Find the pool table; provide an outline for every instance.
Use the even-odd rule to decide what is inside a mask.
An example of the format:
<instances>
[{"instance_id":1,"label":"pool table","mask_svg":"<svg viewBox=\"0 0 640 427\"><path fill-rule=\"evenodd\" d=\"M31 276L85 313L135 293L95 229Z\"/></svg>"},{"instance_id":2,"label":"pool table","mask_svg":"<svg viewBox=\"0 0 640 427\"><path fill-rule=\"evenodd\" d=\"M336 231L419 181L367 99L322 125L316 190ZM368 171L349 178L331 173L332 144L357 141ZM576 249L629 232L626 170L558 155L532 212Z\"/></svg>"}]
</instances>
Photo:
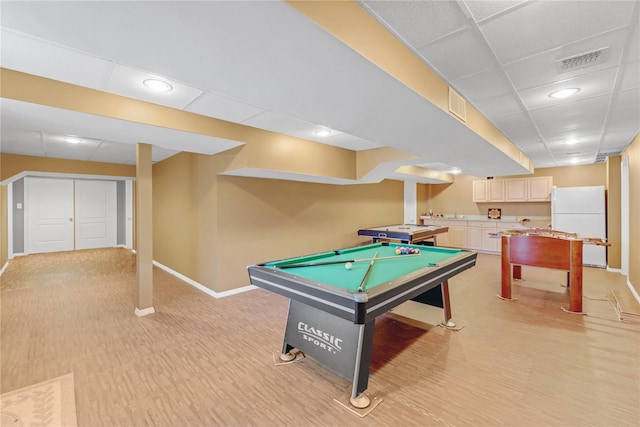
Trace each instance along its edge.
<instances>
[{"instance_id":1,"label":"pool table","mask_svg":"<svg viewBox=\"0 0 640 427\"><path fill-rule=\"evenodd\" d=\"M368 385L369 369L372 354L375 319L400 304L440 286L445 310L445 322L451 318L448 296L448 279L475 265L477 252L417 245L406 245L384 242L247 266L251 284L290 298L290 302L281 355L281 360L292 360L295 348L310 356L329 369L352 382L351 405L363 409L371 403L365 392ZM395 255L399 247L419 249L419 254ZM353 265L347 270L347 262Z\"/></svg>"}]
</instances>

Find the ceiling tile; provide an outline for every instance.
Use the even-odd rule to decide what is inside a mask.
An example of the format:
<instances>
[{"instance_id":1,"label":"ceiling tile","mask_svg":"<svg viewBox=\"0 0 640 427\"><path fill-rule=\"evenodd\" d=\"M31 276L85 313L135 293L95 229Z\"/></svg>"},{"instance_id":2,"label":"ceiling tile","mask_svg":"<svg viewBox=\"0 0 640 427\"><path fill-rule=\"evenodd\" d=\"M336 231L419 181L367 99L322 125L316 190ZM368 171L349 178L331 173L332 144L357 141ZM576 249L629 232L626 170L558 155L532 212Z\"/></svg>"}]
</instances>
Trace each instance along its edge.
<instances>
[{"instance_id":1,"label":"ceiling tile","mask_svg":"<svg viewBox=\"0 0 640 427\"><path fill-rule=\"evenodd\" d=\"M615 115L615 110L631 108L636 108L640 107L640 87L636 88L617 93L617 95L613 101L611 107L612 111L613 111Z\"/></svg>"},{"instance_id":2,"label":"ceiling tile","mask_svg":"<svg viewBox=\"0 0 640 427\"><path fill-rule=\"evenodd\" d=\"M102 141L97 149L92 156L91 160L98 161L107 162L124 163L131 162L135 163L136 159L136 146L133 144L126 144L109 141ZM152 155L157 149L152 146Z\"/></svg>"},{"instance_id":3,"label":"ceiling tile","mask_svg":"<svg viewBox=\"0 0 640 427\"><path fill-rule=\"evenodd\" d=\"M253 116L243 122L243 124L250 126L275 132L283 133L287 135L301 137L301 135L313 134L311 129L315 125L291 117L287 115L270 111L263 111L265 112Z\"/></svg>"},{"instance_id":4,"label":"ceiling tile","mask_svg":"<svg viewBox=\"0 0 640 427\"><path fill-rule=\"evenodd\" d=\"M608 132L614 129L618 129L632 133L637 132L640 127L640 106L636 105L636 106L629 108L613 110L607 126L607 130Z\"/></svg>"},{"instance_id":5,"label":"ceiling tile","mask_svg":"<svg viewBox=\"0 0 640 427\"><path fill-rule=\"evenodd\" d=\"M617 68L610 68L598 72L530 89L519 91L520 97L525 107L532 110L560 105L564 104L564 108L569 104L581 100L611 94L613 90L617 73ZM580 92L568 98L562 99L551 98L549 95L553 92L565 88L579 88Z\"/></svg>"},{"instance_id":6,"label":"ceiling tile","mask_svg":"<svg viewBox=\"0 0 640 427\"><path fill-rule=\"evenodd\" d=\"M494 98L500 96L509 95L513 93L512 86L506 78L503 71L500 69L493 68L473 75L454 80L451 85L467 99L473 103L488 98Z\"/></svg>"},{"instance_id":7,"label":"ceiling tile","mask_svg":"<svg viewBox=\"0 0 640 427\"><path fill-rule=\"evenodd\" d=\"M629 25L632 21L635 1L541 1L539 2L527 2L521 7L515 8L495 18L479 24L487 40L492 47L500 62L504 64L564 45L577 42L614 29Z\"/></svg>"},{"instance_id":8,"label":"ceiling tile","mask_svg":"<svg viewBox=\"0 0 640 427\"><path fill-rule=\"evenodd\" d=\"M461 77L481 72L493 68L495 65L492 55L486 44L480 35L469 27L465 27L464 29L444 38L438 40L418 49L418 53L438 72L445 77L448 81L452 81Z\"/></svg>"},{"instance_id":9,"label":"ceiling tile","mask_svg":"<svg viewBox=\"0 0 640 427\"><path fill-rule=\"evenodd\" d=\"M419 48L443 36L451 33L465 26L467 18L455 2L445 1L363 1L364 7L377 16L387 27L392 29L412 46ZM435 16L439 18L435 20L431 18ZM423 24L429 22L428 27Z\"/></svg>"},{"instance_id":10,"label":"ceiling tile","mask_svg":"<svg viewBox=\"0 0 640 427\"><path fill-rule=\"evenodd\" d=\"M561 80L569 79L599 71L616 66L620 62L623 52L623 47L629 31L624 28L578 42L542 52L538 54L504 65L504 70L515 88L519 90L531 88L549 84ZM561 60L604 48L603 59L598 64L562 73Z\"/></svg>"},{"instance_id":11,"label":"ceiling tile","mask_svg":"<svg viewBox=\"0 0 640 427\"><path fill-rule=\"evenodd\" d=\"M3 28L1 34L2 67L65 82L101 90L105 90L107 80L113 64L109 61L30 36Z\"/></svg>"},{"instance_id":12,"label":"ceiling tile","mask_svg":"<svg viewBox=\"0 0 640 427\"><path fill-rule=\"evenodd\" d=\"M627 148L633 139L636 134L632 131L626 131L621 129L606 133L600 148L600 152L617 151L621 151Z\"/></svg>"},{"instance_id":13,"label":"ceiling tile","mask_svg":"<svg viewBox=\"0 0 640 427\"><path fill-rule=\"evenodd\" d=\"M484 20L516 6L527 1L528 0L511 0L507 1L503 0L495 0L493 1L489 0L485 1L481 0L465 0L463 2L470 12L476 22L480 22Z\"/></svg>"},{"instance_id":14,"label":"ceiling tile","mask_svg":"<svg viewBox=\"0 0 640 427\"><path fill-rule=\"evenodd\" d=\"M553 147L560 145L572 148L583 146L581 145L591 146L599 144L601 137L601 130L594 127L595 128L589 128L581 129L579 133L572 132L571 130L550 133L545 139L546 146ZM569 143L573 141L577 141L574 143Z\"/></svg>"},{"instance_id":15,"label":"ceiling tile","mask_svg":"<svg viewBox=\"0 0 640 427\"><path fill-rule=\"evenodd\" d=\"M523 150L528 157L535 159L534 166L535 168L548 167L556 167L556 162L555 158L551 155L546 147L541 143L539 143L526 150Z\"/></svg>"},{"instance_id":16,"label":"ceiling tile","mask_svg":"<svg viewBox=\"0 0 640 427\"><path fill-rule=\"evenodd\" d=\"M210 92L205 92L188 105L184 110L206 116L234 122L243 122L252 117L265 111L266 110L238 101Z\"/></svg>"},{"instance_id":17,"label":"ceiling tile","mask_svg":"<svg viewBox=\"0 0 640 427\"><path fill-rule=\"evenodd\" d=\"M622 78L619 89L622 91L626 90L640 87L640 62L635 62L627 65L622 68Z\"/></svg>"},{"instance_id":18,"label":"ceiling tile","mask_svg":"<svg viewBox=\"0 0 640 427\"><path fill-rule=\"evenodd\" d=\"M559 141L565 141L578 138L583 140L593 138L600 139L602 134L602 127L604 123L604 118L596 115L592 120L585 118L577 121L559 125L555 122L550 124L546 123L538 123L537 127L541 135L545 142L551 143Z\"/></svg>"},{"instance_id":19,"label":"ceiling tile","mask_svg":"<svg viewBox=\"0 0 640 427\"><path fill-rule=\"evenodd\" d=\"M6 144L11 143L38 144L42 145L42 134L40 131L32 130L19 129L2 126L1 133L2 137L0 140L0 144L3 148Z\"/></svg>"},{"instance_id":20,"label":"ceiling tile","mask_svg":"<svg viewBox=\"0 0 640 427\"><path fill-rule=\"evenodd\" d=\"M474 101L473 104L482 114L489 118L494 118L507 115L516 114L523 114L524 112L519 101L519 100L515 94L509 94L490 98L486 98Z\"/></svg>"},{"instance_id":21,"label":"ceiling tile","mask_svg":"<svg viewBox=\"0 0 640 427\"><path fill-rule=\"evenodd\" d=\"M585 122L589 123L593 120L603 120L609 104L610 96L600 96L600 97L584 99L571 102L566 102L544 108L533 110L530 113L534 122L538 125L545 123L561 125L562 128L583 126Z\"/></svg>"},{"instance_id":22,"label":"ceiling tile","mask_svg":"<svg viewBox=\"0 0 640 427\"><path fill-rule=\"evenodd\" d=\"M382 146L380 145L355 136L343 133L322 140L318 139L317 141L325 144L332 145L355 151L366 150L368 149L379 148Z\"/></svg>"},{"instance_id":23,"label":"ceiling tile","mask_svg":"<svg viewBox=\"0 0 640 427\"><path fill-rule=\"evenodd\" d=\"M592 143L588 144L578 144L570 146L565 144L558 144L548 147L553 157L557 159L560 159L567 156L593 156L597 153L598 145L597 143Z\"/></svg>"},{"instance_id":24,"label":"ceiling tile","mask_svg":"<svg viewBox=\"0 0 640 427\"><path fill-rule=\"evenodd\" d=\"M517 113L501 115L499 116L493 116L493 122L495 126L504 131L508 129L531 125L531 120L528 113L522 112L517 112Z\"/></svg>"},{"instance_id":25,"label":"ceiling tile","mask_svg":"<svg viewBox=\"0 0 640 427\"><path fill-rule=\"evenodd\" d=\"M42 134L38 131L9 128L3 126L1 131L0 140L0 149L2 153L18 154L36 156L44 156L45 154L44 145L42 141Z\"/></svg>"},{"instance_id":26,"label":"ceiling tile","mask_svg":"<svg viewBox=\"0 0 640 427\"><path fill-rule=\"evenodd\" d=\"M530 125L525 126L517 127L506 129L503 132L510 140L517 144L521 142L525 144L532 142L536 142L540 141L540 136L536 128Z\"/></svg>"},{"instance_id":27,"label":"ceiling tile","mask_svg":"<svg viewBox=\"0 0 640 427\"><path fill-rule=\"evenodd\" d=\"M630 63L640 61L640 24L637 18L629 32L628 36L630 44L625 51L626 56L625 59L625 63Z\"/></svg>"},{"instance_id":28,"label":"ceiling tile","mask_svg":"<svg viewBox=\"0 0 640 427\"><path fill-rule=\"evenodd\" d=\"M44 133L44 139L46 150L55 149L65 149L71 147L78 150L95 150L100 144L100 140L83 137L79 135L63 135L48 133ZM80 142L74 144L67 141L68 137L76 137Z\"/></svg>"}]
</instances>

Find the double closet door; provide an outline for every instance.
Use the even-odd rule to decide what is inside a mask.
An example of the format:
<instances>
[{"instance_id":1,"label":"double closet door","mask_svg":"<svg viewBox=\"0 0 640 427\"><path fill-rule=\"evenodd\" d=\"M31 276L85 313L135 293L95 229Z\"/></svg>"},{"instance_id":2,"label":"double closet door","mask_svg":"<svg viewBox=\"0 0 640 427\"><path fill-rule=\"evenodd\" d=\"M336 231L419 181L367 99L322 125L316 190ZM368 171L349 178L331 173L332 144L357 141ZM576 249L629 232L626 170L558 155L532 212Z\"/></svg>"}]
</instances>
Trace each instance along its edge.
<instances>
[{"instance_id":1,"label":"double closet door","mask_svg":"<svg viewBox=\"0 0 640 427\"><path fill-rule=\"evenodd\" d=\"M30 254L117 246L117 186L115 181L82 180L25 177L25 203L24 210L25 252Z\"/></svg>"}]
</instances>

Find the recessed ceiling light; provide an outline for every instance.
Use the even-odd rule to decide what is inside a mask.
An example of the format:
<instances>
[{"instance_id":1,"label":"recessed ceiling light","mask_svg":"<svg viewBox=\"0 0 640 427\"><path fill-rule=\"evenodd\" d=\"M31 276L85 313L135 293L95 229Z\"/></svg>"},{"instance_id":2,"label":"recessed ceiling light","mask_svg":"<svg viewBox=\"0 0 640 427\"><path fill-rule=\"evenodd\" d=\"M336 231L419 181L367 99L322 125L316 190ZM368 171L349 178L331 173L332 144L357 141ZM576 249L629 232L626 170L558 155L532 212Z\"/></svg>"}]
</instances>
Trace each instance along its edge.
<instances>
[{"instance_id":1,"label":"recessed ceiling light","mask_svg":"<svg viewBox=\"0 0 640 427\"><path fill-rule=\"evenodd\" d=\"M579 92L581 90L578 88L568 88L552 92L549 96L549 97L559 99L566 98L575 94Z\"/></svg>"},{"instance_id":2,"label":"recessed ceiling light","mask_svg":"<svg viewBox=\"0 0 640 427\"><path fill-rule=\"evenodd\" d=\"M319 129L314 132L314 136L315 135L319 137L326 137L330 135L331 135L331 131L327 129Z\"/></svg>"},{"instance_id":3,"label":"recessed ceiling light","mask_svg":"<svg viewBox=\"0 0 640 427\"><path fill-rule=\"evenodd\" d=\"M167 92L172 90L173 88L174 87L165 81L157 79L147 79L143 81L143 84L147 87L155 91L160 92Z\"/></svg>"},{"instance_id":4,"label":"recessed ceiling light","mask_svg":"<svg viewBox=\"0 0 640 427\"><path fill-rule=\"evenodd\" d=\"M576 144L581 141L579 138L571 138L566 141L567 146L568 145L572 145Z\"/></svg>"}]
</instances>

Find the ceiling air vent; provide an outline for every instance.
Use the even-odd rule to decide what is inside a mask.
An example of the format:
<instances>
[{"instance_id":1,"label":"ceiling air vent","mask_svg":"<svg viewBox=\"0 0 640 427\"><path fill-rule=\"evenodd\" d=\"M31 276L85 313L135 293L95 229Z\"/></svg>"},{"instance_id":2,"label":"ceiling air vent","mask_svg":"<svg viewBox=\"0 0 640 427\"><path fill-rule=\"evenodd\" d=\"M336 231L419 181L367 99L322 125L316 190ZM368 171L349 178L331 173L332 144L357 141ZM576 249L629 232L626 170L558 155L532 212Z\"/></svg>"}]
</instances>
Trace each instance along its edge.
<instances>
[{"instance_id":1,"label":"ceiling air vent","mask_svg":"<svg viewBox=\"0 0 640 427\"><path fill-rule=\"evenodd\" d=\"M605 161L609 156L616 156L621 154L621 151L613 151L611 152L602 152L597 154L595 161L595 163L601 163Z\"/></svg>"},{"instance_id":2,"label":"ceiling air vent","mask_svg":"<svg viewBox=\"0 0 640 427\"><path fill-rule=\"evenodd\" d=\"M466 101L456 92L449 86L449 111L454 115L463 121L466 121Z\"/></svg>"},{"instance_id":3,"label":"ceiling air vent","mask_svg":"<svg viewBox=\"0 0 640 427\"><path fill-rule=\"evenodd\" d=\"M604 62L608 47L599 49L575 56L562 59L558 61L558 64L561 72L567 72L582 68L596 65Z\"/></svg>"}]
</instances>

